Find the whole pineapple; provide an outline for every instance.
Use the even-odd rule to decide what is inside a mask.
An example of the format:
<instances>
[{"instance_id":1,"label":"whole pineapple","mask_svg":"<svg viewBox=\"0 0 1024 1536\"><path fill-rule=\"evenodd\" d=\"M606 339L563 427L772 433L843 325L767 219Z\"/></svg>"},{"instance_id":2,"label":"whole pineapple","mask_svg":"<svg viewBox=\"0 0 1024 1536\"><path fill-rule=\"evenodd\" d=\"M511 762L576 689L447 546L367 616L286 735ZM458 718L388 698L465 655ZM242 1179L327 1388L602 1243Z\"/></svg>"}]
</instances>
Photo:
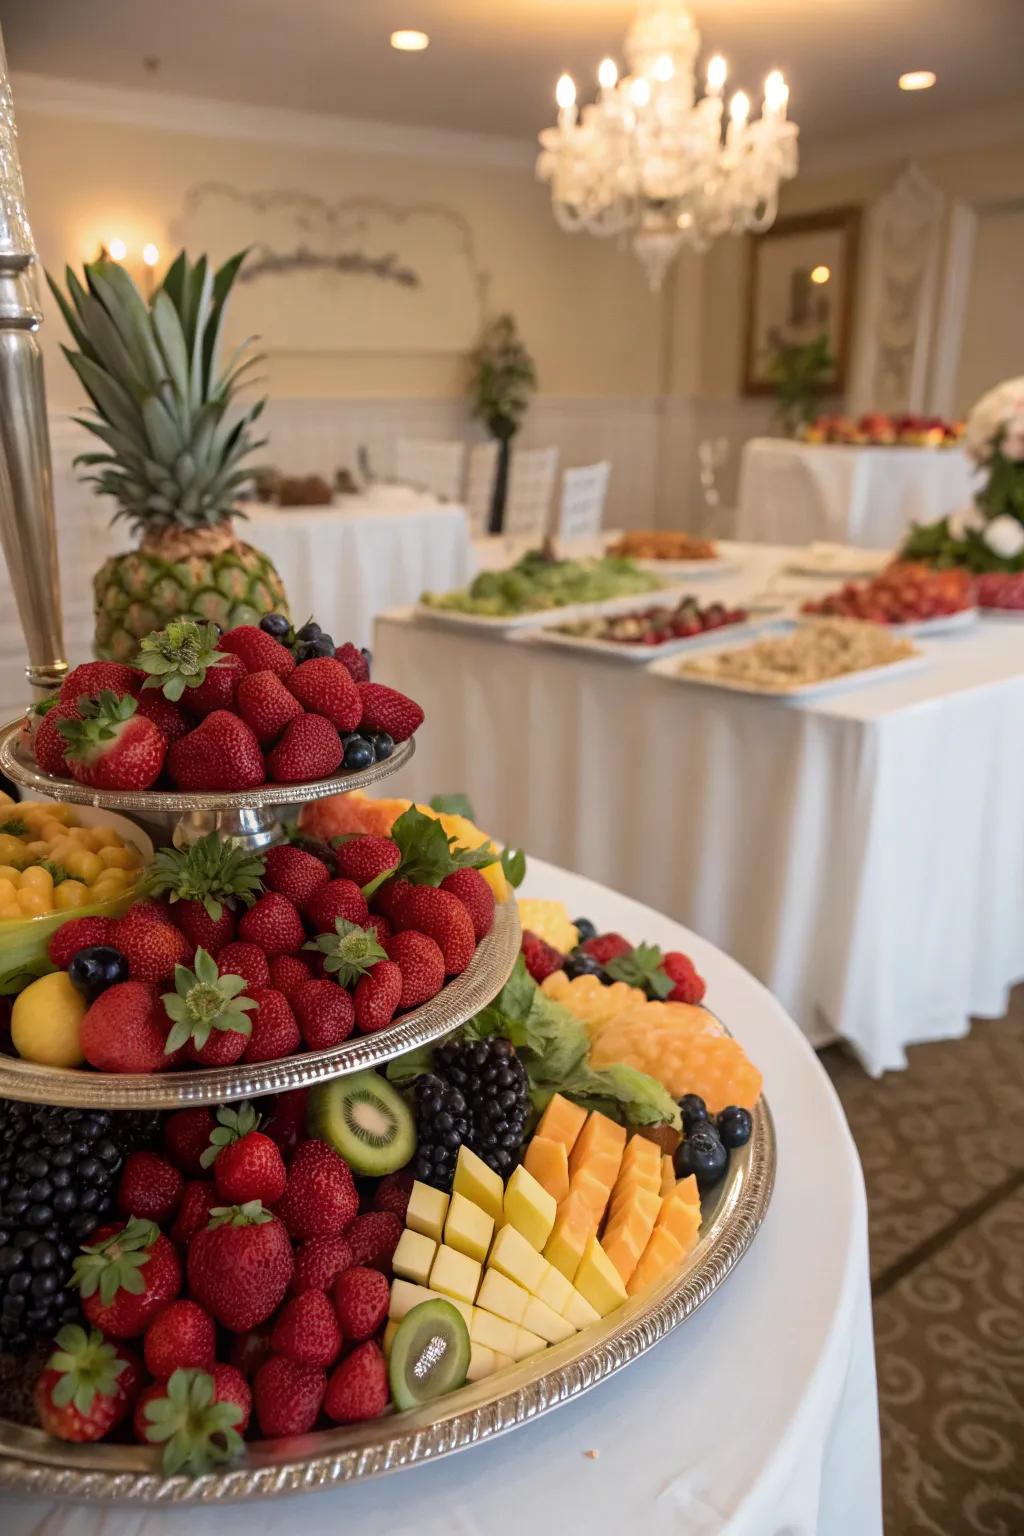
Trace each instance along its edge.
<instances>
[{"instance_id":1,"label":"whole pineapple","mask_svg":"<svg viewBox=\"0 0 1024 1536\"><path fill-rule=\"evenodd\" d=\"M242 346L222 368L219 353L225 305L245 253L234 256L215 272L203 255L192 267L181 251L147 305L126 270L106 258L85 266L85 289L69 267L65 270L69 299L48 279L78 349L63 349L96 410L78 420L102 441L107 451L81 455L74 463L87 467L96 493L116 500L115 518L125 518L140 541L136 550L108 559L94 577L96 656L121 661L133 659L143 636L180 616L215 621L224 627L257 622L264 612L289 612L281 579L268 557L238 539L231 520L253 472L240 465L244 457L262 444L250 432L266 401L239 408L235 399L240 382L257 359L244 359Z\"/></svg>"}]
</instances>

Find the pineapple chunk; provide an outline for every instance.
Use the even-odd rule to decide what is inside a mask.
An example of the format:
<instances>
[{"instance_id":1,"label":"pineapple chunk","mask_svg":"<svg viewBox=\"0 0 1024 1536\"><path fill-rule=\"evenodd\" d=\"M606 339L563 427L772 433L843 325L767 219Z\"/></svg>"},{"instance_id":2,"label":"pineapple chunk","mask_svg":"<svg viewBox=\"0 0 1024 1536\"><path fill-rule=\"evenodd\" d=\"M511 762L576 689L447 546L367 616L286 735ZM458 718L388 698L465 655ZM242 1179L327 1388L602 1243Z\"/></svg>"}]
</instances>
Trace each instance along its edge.
<instances>
[{"instance_id":1,"label":"pineapple chunk","mask_svg":"<svg viewBox=\"0 0 1024 1536\"><path fill-rule=\"evenodd\" d=\"M481 1263L443 1243L438 1249L429 1277L430 1287L446 1298L458 1300L470 1305L474 1302L480 1283Z\"/></svg>"},{"instance_id":2,"label":"pineapple chunk","mask_svg":"<svg viewBox=\"0 0 1024 1536\"><path fill-rule=\"evenodd\" d=\"M522 1321L530 1295L525 1289L494 1269L488 1269L480 1285L477 1299L479 1307L518 1325Z\"/></svg>"},{"instance_id":3,"label":"pineapple chunk","mask_svg":"<svg viewBox=\"0 0 1024 1536\"><path fill-rule=\"evenodd\" d=\"M564 904L555 901L521 897L518 902L519 913L522 929L534 933L564 956L577 946L579 939L578 931L572 922Z\"/></svg>"},{"instance_id":4,"label":"pineapple chunk","mask_svg":"<svg viewBox=\"0 0 1024 1536\"><path fill-rule=\"evenodd\" d=\"M578 1330L600 1320L600 1315L597 1311L574 1287L570 1287L570 1294L564 1305L558 1309L563 1317Z\"/></svg>"},{"instance_id":5,"label":"pineapple chunk","mask_svg":"<svg viewBox=\"0 0 1024 1536\"><path fill-rule=\"evenodd\" d=\"M576 1331L573 1324L535 1296L531 1296L528 1301L522 1325L545 1340L550 1344L554 1344L572 1336Z\"/></svg>"},{"instance_id":6,"label":"pineapple chunk","mask_svg":"<svg viewBox=\"0 0 1024 1536\"><path fill-rule=\"evenodd\" d=\"M550 1266L514 1225L505 1225L494 1240L489 1262L490 1266L534 1295L538 1295L538 1290Z\"/></svg>"},{"instance_id":7,"label":"pineapple chunk","mask_svg":"<svg viewBox=\"0 0 1024 1536\"><path fill-rule=\"evenodd\" d=\"M392 1272L400 1278L426 1286L438 1245L434 1239L407 1227L402 1233L392 1259Z\"/></svg>"},{"instance_id":8,"label":"pineapple chunk","mask_svg":"<svg viewBox=\"0 0 1024 1536\"><path fill-rule=\"evenodd\" d=\"M518 1327L516 1331L516 1345L513 1355L514 1360L519 1361L544 1350L547 1346L546 1341L536 1334L524 1327Z\"/></svg>"},{"instance_id":9,"label":"pineapple chunk","mask_svg":"<svg viewBox=\"0 0 1024 1536\"><path fill-rule=\"evenodd\" d=\"M626 1288L618 1272L606 1254L595 1236L590 1237L574 1280L574 1286L602 1317L606 1315L624 1302L627 1297Z\"/></svg>"},{"instance_id":10,"label":"pineapple chunk","mask_svg":"<svg viewBox=\"0 0 1024 1536\"><path fill-rule=\"evenodd\" d=\"M413 1307L425 1301L438 1299L440 1295L438 1291L397 1278L392 1283L389 1306L389 1319L396 1322L401 1321ZM469 1327L474 1311L473 1305L446 1295L445 1299L460 1312Z\"/></svg>"},{"instance_id":11,"label":"pineapple chunk","mask_svg":"<svg viewBox=\"0 0 1024 1536\"><path fill-rule=\"evenodd\" d=\"M467 1382L476 1382L494 1373L497 1368L495 1354L493 1350L484 1345L473 1342L471 1346L470 1360L466 1377Z\"/></svg>"},{"instance_id":12,"label":"pineapple chunk","mask_svg":"<svg viewBox=\"0 0 1024 1536\"><path fill-rule=\"evenodd\" d=\"M451 1198L444 1228L444 1240L446 1244L482 1265L486 1259L494 1229L494 1219L460 1192L454 1192Z\"/></svg>"},{"instance_id":13,"label":"pineapple chunk","mask_svg":"<svg viewBox=\"0 0 1024 1536\"><path fill-rule=\"evenodd\" d=\"M495 1225L501 1222L504 1190L501 1177L466 1146L462 1144L458 1154L453 1184L453 1193L460 1194L490 1216Z\"/></svg>"},{"instance_id":14,"label":"pineapple chunk","mask_svg":"<svg viewBox=\"0 0 1024 1536\"><path fill-rule=\"evenodd\" d=\"M472 1342L513 1358L515 1354L517 1325L478 1306L474 1309L474 1313L470 1328L470 1337Z\"/></svg>"},{"instance_id":15,"label":"pineapple chunk","mask_svg":"<svg viewBox=\"0 0 1024 1536\"><path fill-rule=\"evenodd\" d=\"M498 1371L508 1368L515 1363L514 1355L497 1351L494 1351L495 1366L495 1370Z\"/></svg>"},{"instance_id":16,"label":"pineapple chunk","mask_svg":"<svg viewBox=\"0 0 1024 1536\"><path fill-rule=\"evenodd\" d=\"M433 1239L437 1244L441 1241L444 1222L450 1199L446 1193L419 1181L414 1181L406 1214L406 1226Z\"/></svg>"},{"instance_id":17,"label":"pineapple chunk","mask_svg":"<svg viewBox=\"0 0 1024 1536\"><path fill-rule=\"evenodd\" d=\"M521 1164L512 1173L504 1192L504 1213L508 1222L523 1235L539 1254L550 1234L556 1218L557 1208L554 1198Z\"/></svg>"}]
</instances>

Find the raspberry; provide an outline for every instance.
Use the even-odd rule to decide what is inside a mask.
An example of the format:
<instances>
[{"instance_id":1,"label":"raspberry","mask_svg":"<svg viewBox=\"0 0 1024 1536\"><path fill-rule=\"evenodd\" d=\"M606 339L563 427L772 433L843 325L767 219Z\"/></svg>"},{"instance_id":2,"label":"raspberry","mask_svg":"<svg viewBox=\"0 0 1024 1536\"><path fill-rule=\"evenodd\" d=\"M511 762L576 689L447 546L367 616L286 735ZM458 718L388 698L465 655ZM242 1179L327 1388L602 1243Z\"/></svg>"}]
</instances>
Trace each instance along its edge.
<instances>
[{"instance_id":1,"label":"raspberry","mask_svg":"<svg viewBox=\"0 0 1024 1536\"><path fill-rule=\"evenodd\" d=\"M613 932L596 936L585 941L581 947L584 952L594 957L603 966L615 959L630 953L633 947L622 935Z\"/></svg>"},{"instance_id":2,"label":"raspberry","mask_svg":"<svg viewBox=\"0 0 1024 1536\"><path fill-rule=\"evenodd\" d=\"M667 1001L679 1002L694 1005L701 1003L706 991L706 984L689 958L680 952L668 952L662 958L661 967L675 984L673 991L668 994Z\"/></svg>"},{"instance_id":3,"label":"raspberry","mask_svg":"<svg viewBox=\"0 0 1024 1536\"><path fill-rule=\"evenodd\" d=\"M525 930L522 935L521 946L527 970L533 980L539 984L549 976L563 968L564 958L556 949L531 931Z\"/></svg>"}]
</instances>

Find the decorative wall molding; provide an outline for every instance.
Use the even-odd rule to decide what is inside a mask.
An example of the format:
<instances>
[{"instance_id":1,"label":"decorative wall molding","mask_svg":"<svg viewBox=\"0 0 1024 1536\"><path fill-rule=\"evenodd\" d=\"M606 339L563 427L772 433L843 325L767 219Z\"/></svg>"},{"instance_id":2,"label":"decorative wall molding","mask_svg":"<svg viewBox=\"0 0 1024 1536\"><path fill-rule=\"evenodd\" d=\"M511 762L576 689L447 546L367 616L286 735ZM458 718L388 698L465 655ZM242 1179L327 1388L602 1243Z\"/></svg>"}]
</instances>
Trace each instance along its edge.
<instances>
[{"instance_id":1,"label":"decorative wall molding","mask_svg":"<svg viewBox=\"0 0 1024 1536\"><path fill-rule=\"evenodd\" d=\"M1019 100L997 104L971 113L946 116L913 124L901 124L897 130L890 126L848 137L832 139L800 135L801 176L817 176L871 165L886 164L912 156L931 157L949 152L1021 141L1024 136L1024 106Z\"/></svg>"}]
</instances>

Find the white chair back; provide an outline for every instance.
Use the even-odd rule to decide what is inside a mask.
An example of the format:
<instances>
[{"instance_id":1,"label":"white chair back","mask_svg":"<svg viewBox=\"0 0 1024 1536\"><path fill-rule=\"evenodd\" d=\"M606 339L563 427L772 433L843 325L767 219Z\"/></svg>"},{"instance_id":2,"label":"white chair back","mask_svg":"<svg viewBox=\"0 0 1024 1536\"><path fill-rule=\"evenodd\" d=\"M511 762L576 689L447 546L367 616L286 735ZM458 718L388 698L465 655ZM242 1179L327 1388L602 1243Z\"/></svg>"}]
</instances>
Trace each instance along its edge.
<instances>
[{"instance_id":1,"label":"white chair back","mask_svg":"<svg viewBox=\"0 0 1024 1536\"><path fill-rule=\"evenodd\" d=\"M567 469L564 473L558 525L558 535L561 541L596 539L600 534L611 469L609 460L590 465Z\"/></svg>"},{"instance_id":2,"label":"white chair back","mask_svg":"<svg viewBox=\"0 0 1024 1536\"><path fill-rule=\"evenodd\" d=\"M498 461L499 445L495 439L475 444L469 450L465 492L464 496L471 534L474 538L486 536L489 531L489 521Z\"/></svg>"},{"instance_id":3,"label":"white chair back","mask_svg":"<svg viewBox=\"0 0 1024 1536\"><path fill-rule=\"evenodd\" d=\"M401 482L429 491L441 499L454 502L460 498L465 458L465 446L462 442L420 439L399 439L396 448L395 477Z\"/></svg>"},{"instance_id":4,"label":"white chair back","mask_svg":"<svg viewBox=\"0 0 1024 1536\"><path fill-rule=\"evenodd\" d=\"M548 533L550 510L558 464L559 450L556 445L545 449L521 449L513 451L510 465L508 491L504 516L504 532L508 537L525 536L541 539Z\"/></svg>"}]
</instances>

